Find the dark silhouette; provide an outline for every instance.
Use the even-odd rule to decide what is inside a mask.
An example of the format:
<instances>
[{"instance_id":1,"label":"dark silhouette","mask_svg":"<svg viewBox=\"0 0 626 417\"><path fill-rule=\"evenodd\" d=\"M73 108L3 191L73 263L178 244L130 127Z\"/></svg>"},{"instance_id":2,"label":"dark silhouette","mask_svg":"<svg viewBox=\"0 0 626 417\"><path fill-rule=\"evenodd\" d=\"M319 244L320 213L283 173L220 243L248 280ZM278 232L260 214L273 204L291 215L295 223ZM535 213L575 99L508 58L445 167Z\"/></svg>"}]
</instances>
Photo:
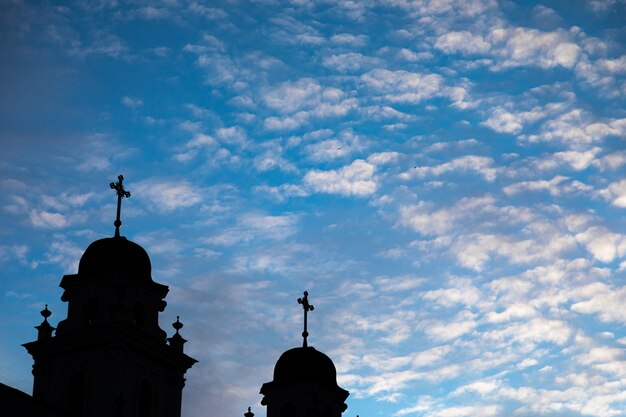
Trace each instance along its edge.
<instances>
[{"instance_id":1,"label":"dark silhouette","mask_svg":"<svg viewBox=\"0 0 626 417\"><path fill-rule=\"evenodd\" d=\"M312 311L314 310L314 306L309 304L308 299L308 292L304 290L304 297L302 298L298 298L297 302L303 306L304 314L304 330L302 334L303 338L303 347L307 347L307 340L309 333L308 335L307 326L307 316L308 311Z\"/></svg>"},{"instance_id":2,"label":"dark silhouette","mask_svg":"<svg viewBox=\"0 0 626 417\"><path fill-rule=\"evenodd\" d=\"M267 417L340 417L347 407L344 402L350 393L337 385L336 378L336 369L331 359L326 355L307 345L307 313L313 309L308 300L308 292L304 291L304 297L297 300L304 308L304 319L303 346L291 349L283 353L275 365L273 380L262 385L260 393L264 396L261 403L267 406Z\"/></svg>"},{"instance_id":3,"label":"dark silhouette","mask_svg":"<svg viewBox=\"0 0 626 417\"><path fill-rule=\"evenodd\" d=\"M180 417L182 392L185 382L184 374L197 361L184 353L185 339L179 334L183 326L178 316L172 325L176 332L170 337L159 327L158 316L166 307L167 286L152 280L150 257L141 246L120 235L121 200L131 196L123 187L124 177L120 175L117 182L109 185L117 193L117 212L114 237L97 240L90 244L80 259L77 273L63 276L60 286L64 291L60 300L68 303L68 316L59 322L56 329L47 321L52 313L46 304L41 313L43 320L37 327L37 340L23 345L34 358L33 373L33 397L0 383L0 406L24 417ZM330 358L307 344L308 333L307 324L308 312L314 310L308 299L308 292L304 290L304 297L296 299L304 311L303 345L283 353L275 365L273 381L263 384L260 392L263 396L261 404L267 406L267 417L340 417L347 407L344 402L350 393L337 385L335 366ZM243 417L254 417L250 407Z\"/></svg>"},{"instance_id":4,"label":"dark silhouette","mask_svg":"<svg viewBox=\"0 0 626 417\"><path fill-rule=\"evenodd\" d=\"M110 188L115 190L118 197L117 202L117 212L116 219L114 223L116 228L114 237L120 237L119 229L122 223L120 218L121 212L121 199L125 197L130 199L131 193L125 190L123 186L123 182L124 178L123 175L118 175L118 183L110 182Z\"/></svg>"},{"instance_id":5,"label":"dark silhouette","mask_svg":"<svg viewBox=\"0 0 626 417\"><path fill-rule=\"evenodd\" d=\"M184 373L197 361L183 353L184 338L178 332L183 326L178 317L173 326L176 332L169 339L158 323L159 314L166 308L165 296L168 292L168 286L152 281L150 257L142 247L120 235L121 200L131 194L123 188L123 176L119 175L117 183L109 184L117 193L117 212L114 237L97 240L90 244L80 260L77 274L65 275L60 284L64 291L61 299L68 303L68 316L58 323L56 331L47 321L51 313L46 306L41 313L45 320L37 327L37 340L23 345L34 358L33 373L34 379L32 403L40 406L36 412L19 412L24 416L111 417L180 417L182 391L185 382ZM16 403L25 399L9 395Z\"/></svg>"}]
</instances>

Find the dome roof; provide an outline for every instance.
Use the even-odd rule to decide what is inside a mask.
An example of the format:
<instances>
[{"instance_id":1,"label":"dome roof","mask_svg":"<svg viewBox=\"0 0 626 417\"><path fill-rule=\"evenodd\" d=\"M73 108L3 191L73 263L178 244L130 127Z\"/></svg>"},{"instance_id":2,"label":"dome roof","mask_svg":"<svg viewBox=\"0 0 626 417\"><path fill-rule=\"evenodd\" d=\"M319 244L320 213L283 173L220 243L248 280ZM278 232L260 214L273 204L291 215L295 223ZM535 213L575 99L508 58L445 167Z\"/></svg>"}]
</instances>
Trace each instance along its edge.
<instances>
[{"instance_id":1,"label":"dome roof","mask_svg":"<svg viewBox=\"0 0 626 417\"><path fill-rule=\"evenodd\" d=\"M336 369L331 359L323 353L318 351L312 347L297 347L289 350L283 353L275 365L273 382L279 384L290 384L294 382L315 382L330 386L336 387Z\"/></svg>"},{"instance_id":2,"label":"dome roof","mask_svg":"<svg viewBox=\"0 0 626 417\"><path fill-rule=\"evenodd\" d=\"M78 275L83 277L90 276L97 276L103 274L119 273L128 274L129 277L138 280L152 282L151 273L151 263L147 252L139 245L123 237L113 237L98 240L91 243L80 259L78 271Z\"/></svg>"}]
</instances>

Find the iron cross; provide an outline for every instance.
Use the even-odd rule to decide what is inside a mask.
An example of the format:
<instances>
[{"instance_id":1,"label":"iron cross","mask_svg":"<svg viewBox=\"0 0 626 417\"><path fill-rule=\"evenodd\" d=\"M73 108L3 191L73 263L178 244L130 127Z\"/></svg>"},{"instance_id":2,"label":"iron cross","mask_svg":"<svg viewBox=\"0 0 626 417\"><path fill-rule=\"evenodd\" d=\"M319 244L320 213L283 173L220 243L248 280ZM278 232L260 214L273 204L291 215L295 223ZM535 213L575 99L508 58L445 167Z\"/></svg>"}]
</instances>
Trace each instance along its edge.
<instances>
[{"instance_id":1,"label":"iron cross","mask_svg":"<svg viewBox=\"0 0 626 417\"><path fill-rule=\"evenodd\" d=\"M110 182L110 188L115 190L118 198L117 201L117 216L114 224L116 228L115 231L115 237L120 237L119 229L122 223L120 219L121 209L121 201L123 197L129 198L131 195L131 193L125 190L123 186L123 182L124 178L123 175L118 175L118 183Z\"/></svg>"},{"instance_id":2,"label":"iron cross","mask_svg":"<svg viewBox=\"0 0 626 417\"><path fill-rule=\"evenodd\" d=\"M304 330L302 334L303 338L303 347L307 347L307 338L309 334L308 335L307 326L307 317L308 311L312 311L314 310L314 306L310 304L309 305L308 296L308 292L304 290L304 297L302 298L298 298L297 302L303 306L304 314Z\"/></svg>"}]
</instances>

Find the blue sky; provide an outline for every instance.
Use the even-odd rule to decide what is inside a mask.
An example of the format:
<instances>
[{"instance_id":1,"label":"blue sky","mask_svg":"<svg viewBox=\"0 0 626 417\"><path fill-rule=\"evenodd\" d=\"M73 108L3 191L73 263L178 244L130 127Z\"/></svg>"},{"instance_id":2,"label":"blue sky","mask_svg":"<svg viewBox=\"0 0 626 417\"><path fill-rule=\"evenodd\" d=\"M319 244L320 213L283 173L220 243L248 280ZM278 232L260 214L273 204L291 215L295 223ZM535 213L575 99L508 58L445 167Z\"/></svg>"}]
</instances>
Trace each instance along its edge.
<instances>
[{"instance_id":1,"label":"blue sky","mask_svg":"<svg viewBox=\"0 0 626 417\"><path fill-rule=\"evenodd\" d=\"M310 344L327 353L337 365L340 385L351 391L345 416L487 417L522 416L626 416L626 216L626 5L623 0L549 1L274 0L203 2L187 0L38 2L13 0L0 5L0 151L0 323L0 381L31 391L30 358L20 344L33 340L44 302L50 304L53 325L67 313L58 285L63 274L76 272L78 259L92 240L114 235L115 197L107 185L122 173L133 196L124 202L122 234L144 246L152 257L154 279L171 287L161 324L166 331L180 314L188 353L201 361L188 373L183 410L186 417L241 415L249 405L262 417L258 388L272 377L273 364L283 351L300 344L302 311L295 301L307 289L315 309L310 315Z\"/></svg>"}]
</instances>

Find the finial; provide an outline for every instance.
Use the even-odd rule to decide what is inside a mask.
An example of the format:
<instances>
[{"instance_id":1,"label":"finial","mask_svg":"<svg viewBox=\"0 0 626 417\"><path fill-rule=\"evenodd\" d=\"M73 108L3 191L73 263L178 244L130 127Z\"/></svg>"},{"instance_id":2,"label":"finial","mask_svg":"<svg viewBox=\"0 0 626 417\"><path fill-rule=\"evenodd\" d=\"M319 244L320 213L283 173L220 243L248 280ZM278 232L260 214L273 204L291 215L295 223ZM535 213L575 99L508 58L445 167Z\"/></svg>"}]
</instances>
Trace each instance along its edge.
<instances>
[{"instance_id":1,"label":"finial","mask_svg":"<svg viewBox=\"0 0 626 417\"><path fill-rule=\"evenodd\" d=\"M119 229L122 223L120 219L121 209L121 201L124 197L128 198L132 195L130 192L125 190L123 186L123 182L124 178L123 175L118 175L118 182L115 183L113 182L110 183L110 188L115 190L117 195L117 214L116 219L114 223L115 228L115 237L120 237Z\"/></svg>"},{"instance_id":2,"label":"finial","mask_svg":"<svg viewBox=\"0 0 626 417\"><path fill-rule=\"evenodd\" d=\"M53 313L49 310L48 309L48 304L45 304L45 308L40 313L44 318L44 322L47 322L47 318L51 316L52 314Z\"/></svg>"},{"instance_id":3,"label":"finial","mask_svg":"<svg viewBox=\"0 0 626 417\"><path fill-rule=\"evenodd\" d=\"M245 414L244 412L244 417L254 417L254 413L251 412L251 407L248 407L248 410Z\"/></svg>"},{"instance_id":4,"label":"finial","mask_svg":"<svg viewBox=\"0 0 626 417\"><path fill-rule=\"evenodd\" d=\"M51 326L47 320L53 313L48 309L48 305L45 303L45 308L39 313L44 317L44 321L39 325L34 327L38 330L38 340L43 340L48 339L53 336L51 335L55 329L53 326Z\"/></svg>"},{"instance_id":5,"label":"finial","mask_svg":"<svg viewBox=\"0 0 626 417\"><path fill-rule=\"evenodd\" d=\"M299 304L303 305L304 315L304 330L302 334L303 338L303 347L307 347L307 338L309 334L307 330L307 317L308 311L314 311L314 305L309 304L308 297L308 292L304 290L304 297L297 300Z\"/></svg>"},{"instance_id":6,"label":"finial","mask_svg":"<svg viewBox=\"0 0 626 417\"><path fill-rule=\"evenodd\" d=\"M171 326L176 330L175 334L171 337L167 339L169 341L169 345L173 348L183 353L183 346L187 341L179 334L179 330L183 327L183 323L181 323L178 315L176 321Z\"/></svg>"},{"instance_id":7,"label":"finial","mask_svg":"<svg viewBox=\"0 0 626 417\"><path fill-rule=\"evenodd\" d=\"M176 322L173 323L172 326L176 331L177 335L179 332L179 331L184 325L180 322L179 317L178 315L177 318Z\"/></svg>"}]
</instances>

